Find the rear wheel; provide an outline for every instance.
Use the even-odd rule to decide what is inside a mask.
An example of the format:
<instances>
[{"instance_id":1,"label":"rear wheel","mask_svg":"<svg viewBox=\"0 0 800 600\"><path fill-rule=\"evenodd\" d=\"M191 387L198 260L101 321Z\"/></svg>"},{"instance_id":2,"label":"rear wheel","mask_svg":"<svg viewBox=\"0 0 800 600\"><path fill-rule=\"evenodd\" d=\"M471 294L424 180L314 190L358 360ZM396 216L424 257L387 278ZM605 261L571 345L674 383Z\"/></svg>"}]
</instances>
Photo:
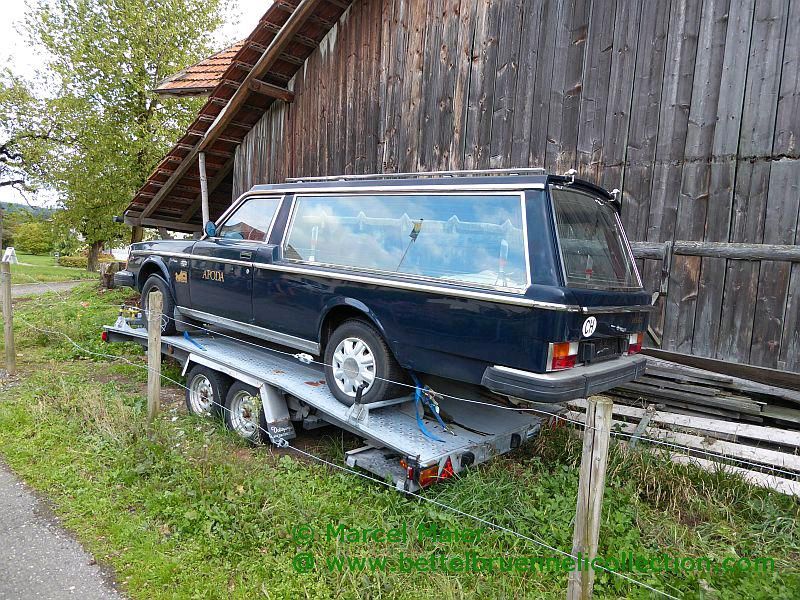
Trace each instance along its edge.
<instances>
[{"instance_id":1,"label":"rear wheel","mask_svg":"<svg viewBox=\"0 0 800 600\"><path fill-rule=\"evenodd\" d=\"M148 326L149 295L152 290L160 290L163 300L162 304L161 333L164 335L173 335L176 333L175 322L173 317L174 313L175 303L167 282L163 278L158 275L153 274L148 277L142 289L141 298L141 303L144 310L144 319L145 327Z\"/></svg>"},{"instance_id":2,"label":"rear wheel","mask_svg":"<svg viewBox=\"0 0 800 600\"><path fill-rule=\"evenodd\" d=\"M259 444L266 441L266 421L263 411L262 403L258 389L240 382L234 382L228 391L225 402L225 412L224 417L226 425L241 437L254 444Z\"/></svg>"},{"instance_id":3,"label":"rear wheel","mask_svg":"<svg viewBox=\"0 0 800 600\"><path fill-rule=\"evenodd\" d=\"M231 382L226 376L201 365L196 365L187 373L186 400L187 408L191 413L202 416L217 416L223 413L223 405Z\"/></svg>"},{"instance_id":4,"label":"rear wheel","mask_svg":"<svg viewBox=\"0 0 800 600\"><path fill-rule=\"evenodd\" d=\"M349 406L354 403L358 389L362 387L362 403L370 403L396 397L403 393L403 388L394 383L404 381L403 372L378 330L370 324L361 319L347 320L334 330L326 346L324 358L326 381L333 395L342 403Z\"/></svg>"}]
</instances>

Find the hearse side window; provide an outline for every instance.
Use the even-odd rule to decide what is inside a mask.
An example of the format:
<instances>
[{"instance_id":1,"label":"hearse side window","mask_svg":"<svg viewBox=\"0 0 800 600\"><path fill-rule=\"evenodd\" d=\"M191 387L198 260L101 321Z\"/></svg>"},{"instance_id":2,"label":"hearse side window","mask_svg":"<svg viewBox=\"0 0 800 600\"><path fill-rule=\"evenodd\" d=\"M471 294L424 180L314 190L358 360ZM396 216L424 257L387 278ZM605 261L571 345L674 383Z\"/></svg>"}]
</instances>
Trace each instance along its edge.
<instances>
[{"instance_id":1,"label":"hearse side window","mask_svg":"<svg viewBox=\"0 0 800 600\"><path fill-rule=\"evenodd\" d=\"M455 281L482 286L519 290L526 289L528 280L526 266L521 197L517 194L495 195L466 195L448 194L317 196L298 197L283 256L291 260L348 267L373 271L396 273L445 281Z\"/></svg>"},{"instance_id":2,"label":"hearse side window","mask_svg":"<svg viewBox=\"0 0 800 600\"><path fill-rule=\"evenodd\" d=\"M217 237L228 239L243 240L262 242L266 241L270 225L279 203L279 198L252 198L245 201L240 207L235 210L217 230Z\"/></svg>"},{"instance_id":3,"label":"hearse side window","mask_svg":"<svg viewBox=\"0 0 800 600\"><path fill-rule=\"evenodd\" d=\"M565 270L567 286L595 289L616 290L639 289L640 285L634 264L627 249L619 219L613 207L595 196L574 190L551 187L558 233Z\"/></svg>"}]
</instances>

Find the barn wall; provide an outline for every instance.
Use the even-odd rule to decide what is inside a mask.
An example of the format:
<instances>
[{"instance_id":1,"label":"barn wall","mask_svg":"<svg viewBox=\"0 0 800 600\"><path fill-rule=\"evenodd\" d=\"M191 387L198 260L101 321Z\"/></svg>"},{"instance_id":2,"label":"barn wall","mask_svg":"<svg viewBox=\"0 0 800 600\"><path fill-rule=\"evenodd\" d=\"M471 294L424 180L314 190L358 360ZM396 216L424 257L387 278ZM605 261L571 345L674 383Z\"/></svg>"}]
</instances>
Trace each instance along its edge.
<instances>
[{"instance_id":1,"label":"barn wall","mask_svg":"<svg viewBox=\"0 0 800 600\"><path fill-rule=\"evenodd\" d=\"M679 0L637 3L624 0L356 0L291 83L297 97L290 106L277 101L238 150L234 175L234 196L256 183L284 180L285 176L542 165L559 173L575 167L584 177L623 191L623 216L630 238L639 241L691 240L797 244L800 185L800 0ZM800 370L800 263L675 256L667 298L660 300L655 326L665 349L796 371ZM662 264L647 260L641 267L649 289L657 289Z\"/></svg>"}]
</instances>

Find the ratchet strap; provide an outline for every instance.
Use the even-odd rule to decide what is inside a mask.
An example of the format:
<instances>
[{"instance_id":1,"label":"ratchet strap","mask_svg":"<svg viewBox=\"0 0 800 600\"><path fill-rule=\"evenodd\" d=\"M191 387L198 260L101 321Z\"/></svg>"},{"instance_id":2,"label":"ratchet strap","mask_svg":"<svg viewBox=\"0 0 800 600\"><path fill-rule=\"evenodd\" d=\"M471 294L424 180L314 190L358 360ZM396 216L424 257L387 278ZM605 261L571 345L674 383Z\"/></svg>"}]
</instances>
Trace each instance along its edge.
<instances>
[{"instance_id":1,"label":"ratchet strap","mask_svg":"<svg viewBox=\"0 0 800 600\"><path fill-rule=\"evenodd\" d=\"M441 418L438 404L433 395L433 390L428 386L423 386L415 373L410 372L412 378L415 384L415 414L417 423L420 430L425 436L436 441L443 442L445 441L431 433L424 424L423 418L426 406L434 416L444 431L449 431L446 425Z\"/></svg>"}]
</instances>

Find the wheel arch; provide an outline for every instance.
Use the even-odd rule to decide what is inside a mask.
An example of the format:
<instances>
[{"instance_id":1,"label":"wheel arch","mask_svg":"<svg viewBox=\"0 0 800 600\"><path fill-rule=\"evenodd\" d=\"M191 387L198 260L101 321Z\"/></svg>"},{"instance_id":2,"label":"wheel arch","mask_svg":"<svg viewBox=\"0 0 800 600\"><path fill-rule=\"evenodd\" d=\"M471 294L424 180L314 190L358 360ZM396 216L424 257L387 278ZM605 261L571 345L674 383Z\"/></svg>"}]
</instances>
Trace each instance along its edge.
<instances>
[{"instance_id":1,"label":"wheel arch","mask_svg":"<svg viewBox=\"0 0 800 600\"><path fill-rule=\"evenodd\" d=\"M142 265L139 270L136 283L137 285L137 289L141 292L145 283L150 276L154 274L158 274L164 279L171 292L171 284L168 269L161 259L156 257L149 257Z\"/></svg>"},{"instance_id":2,"label":"wheel arch","mask_svg":"<svg viewBox=\"0 0 800 600\"><path fill-rule=\"evenodd\" d=\"M360 301L352 298L338 298L327 305L322 311L318 329L318 337L320 344L320 355L324 354L325 347L331 335L337 326L348 319L359 318L368 322L377 328L379 332L391 349L391 341L385 329L377 316L367 305Z\"/></svg>"}]
</instances>

